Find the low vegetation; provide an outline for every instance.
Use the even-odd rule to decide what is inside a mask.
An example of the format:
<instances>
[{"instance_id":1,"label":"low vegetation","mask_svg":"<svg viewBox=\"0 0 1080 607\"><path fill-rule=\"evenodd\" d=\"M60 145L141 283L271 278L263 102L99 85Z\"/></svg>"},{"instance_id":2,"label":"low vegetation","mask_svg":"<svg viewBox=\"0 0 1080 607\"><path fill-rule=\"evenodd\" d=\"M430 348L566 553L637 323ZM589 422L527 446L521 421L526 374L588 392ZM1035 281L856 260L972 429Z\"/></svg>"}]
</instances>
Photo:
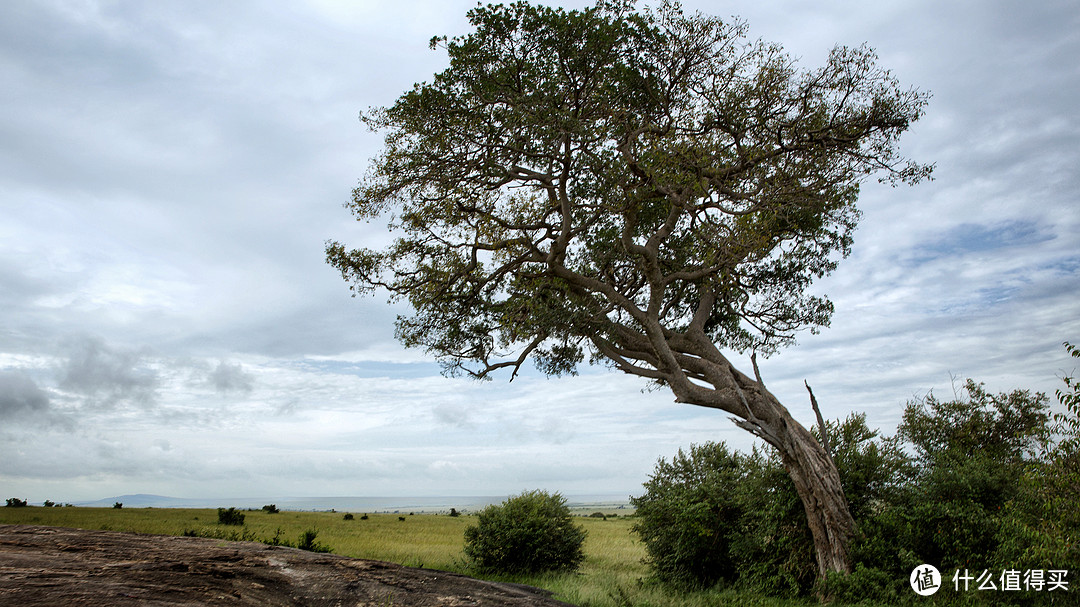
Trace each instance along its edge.
<instances>
[{"instance_id":1,"label":"low vegetation","mask_svg":"<svg viewBox=\"0 0 1080 607\"><path fill-rule=\"evenodd\" d=\"M585 557L582 547L587 533L575 523L562 495L538 491L530 491L511 497L500 505L490 505L477 514L477 525L468 527L464 533L464 553L473 567L482 572L537 574L550 571L572 571L577 569Z\"/></svg>"},{"instance_id":2,"label":"low vegetation","mask_svg":"<svg viewBox=\"0 0 1080 607\"><path fill-rule=\"evenodd\" d=\"M1066 389L1056 392L1062 410L1053 414L1047 395L1021 390L993 395L969 379L953 400L943 401L931 394L908 404L895 437L884 437L868 427L861 413L825 425L829 443L857 529L853 544L854 574L818 579L812 541L795 487L776 453L754 449L749 455L729 451L723 443L700 444L658 463L641 496L632 500L639 516L633 528L645 544L656 580L675 589L732 588L740 592L786 597L826 596L845 601L876 600L890 605L916 598L909 585L909 574L922 564L933 564L945 579L934 599L941 604L1060 604L1062 591L1029 590L1019 581L1029 571L1080 571L1080 391L1076 380L1065 378ZM998 591L982 580L965 591L959 578L985 576ZM1012 571L1012 590L1004 591L1006 572ZM1072 356L1080 356L1080 350L1067 345Z\"/></svg>"},{"instance_id":3,"label":"low vegetation","mask_svg":"<svg viewBox=\"0 0 1080 607\"><path fill-rule=\"evenodd\" d=\"M229 509L218 508L217 513L218 519L218 523L224 525L244 525L245 515L234 507L227 508Z\"/></svg>"}]
</instances>

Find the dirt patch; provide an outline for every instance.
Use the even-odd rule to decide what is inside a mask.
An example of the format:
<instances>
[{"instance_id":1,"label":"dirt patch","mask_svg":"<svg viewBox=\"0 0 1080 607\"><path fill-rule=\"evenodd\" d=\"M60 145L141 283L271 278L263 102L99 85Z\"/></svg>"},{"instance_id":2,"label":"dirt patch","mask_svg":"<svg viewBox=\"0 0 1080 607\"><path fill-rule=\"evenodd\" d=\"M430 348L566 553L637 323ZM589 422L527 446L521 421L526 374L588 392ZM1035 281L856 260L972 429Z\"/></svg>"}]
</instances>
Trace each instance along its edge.
<instances>
[{"instance_id":1,"label":"dirt patch","mask_svg":"<svg viewBox=\"0 0 1080 607\"><path fill-rule=\"evenodd\" d=\"M258 543L21 525L0 525L0 604L24 607L39 605L105 605L126 606L191 605L432 607L503 606L570 607L565 603L546 597L536 588L482 581L456 574L279 547Z\"/></svg>"}]
</instances>

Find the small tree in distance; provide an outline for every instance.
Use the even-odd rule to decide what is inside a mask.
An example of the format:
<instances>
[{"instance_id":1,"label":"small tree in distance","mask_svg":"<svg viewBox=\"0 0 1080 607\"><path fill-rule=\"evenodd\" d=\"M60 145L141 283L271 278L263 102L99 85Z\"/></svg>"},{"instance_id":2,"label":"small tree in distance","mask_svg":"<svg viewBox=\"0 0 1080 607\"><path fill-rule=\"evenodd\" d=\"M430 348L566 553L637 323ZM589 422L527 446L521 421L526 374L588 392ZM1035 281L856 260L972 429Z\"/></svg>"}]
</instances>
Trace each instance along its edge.
<instances>
[{"instance_id":1,"label":"small tree in distance","mask_svg":"<svg viewBox=\"0 0 1080 607\"><path fill-rule=\"evenodd\" d=\"M399 238L387 250L349 249L337 242L327 243L327 259L359 293L382 289L410 303L416 314L397 321L397 336L407 346L424 348L441 359L448 371L486 378L501 368L517 372L530 357L546 375L572 374L586 358L670 388L677 402L719 409L777 450L805 508L821 573L852 570L849 546L854 527L835 466L822 446L765 387L760 377L741 372L721 350L768 355L793 342L797 331L828 326L833 306L827 298L806 292L813 281L830 273L851 248L861 182L876 173L893 184L928 179L932 167L909 162L898 154L898 138L922 115L928 96L900 86L868 48L836 48L819 70L800 70L779 45L748 40L746 24L699 14L688 16L672 1L638 13L630 0L600 0L595 7L572 11L518 3L477 7L468 13L475 33L431 40L449 53L450 67L401 96L394 105L361 116L372 129L386 131L385 148L354 193L351 211L362 221L387 216Z\"/></svg>"}]
</instances>

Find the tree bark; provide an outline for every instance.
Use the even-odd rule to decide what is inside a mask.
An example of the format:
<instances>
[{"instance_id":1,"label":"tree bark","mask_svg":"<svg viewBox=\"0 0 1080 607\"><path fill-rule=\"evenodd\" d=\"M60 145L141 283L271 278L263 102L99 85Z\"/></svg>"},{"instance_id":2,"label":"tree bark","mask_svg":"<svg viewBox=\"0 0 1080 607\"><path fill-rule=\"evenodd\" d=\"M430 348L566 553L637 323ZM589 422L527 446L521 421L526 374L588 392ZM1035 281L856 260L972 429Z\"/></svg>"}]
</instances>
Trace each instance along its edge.
<instances>
[{"instance_id":1,"label":"tree bark","mask_svg":"<svg viewBox=\"0 0 1080 607\"><path fill-rule=\"evenodd\" d=\"M743 419L732 419L737 425L762 438L776 448L802 502L814 545L819 577L823 579L828 572L852 573L850 542L854 532L855 525L843 492L838 471L830 455L806 428L794 419L783 405L772 395L759 386L759 390L747 397L747 416Z\"/></svg>"},{"instance_id":2,"label":"tree bark","mask_svg":"<svg viewBox=\"0 0 1080 607\"><path fill-rule=\"evenodd\" d=\"M813 540L819 574L822 578L829 572L852 573L850 542L854 529L854 521L851 515L842 489L838 472L829 454L805 427L792 420L789 429L787 448L780 451L782 461L789 474L802 501Z\"/></svg>"}]
</instances>

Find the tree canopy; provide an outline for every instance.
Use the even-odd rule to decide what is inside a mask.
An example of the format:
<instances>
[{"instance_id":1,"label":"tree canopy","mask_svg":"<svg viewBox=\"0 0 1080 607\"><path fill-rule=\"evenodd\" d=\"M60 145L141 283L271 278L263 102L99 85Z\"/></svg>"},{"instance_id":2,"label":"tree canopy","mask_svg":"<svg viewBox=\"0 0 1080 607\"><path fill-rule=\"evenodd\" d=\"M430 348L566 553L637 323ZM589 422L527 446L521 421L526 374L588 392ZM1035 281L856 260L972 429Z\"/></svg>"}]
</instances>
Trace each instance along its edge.
<instances>
[{"instance_id":1,"label":"tree canopy","mask_svg":"<svg viewBox=\"0 0 1080 607\"><path fill-rule=\"evenodd\" d=\"M516 369L531 356L546 374L572 373L586 352L623 370L668 384L677 374L698 378L679 346L656 347L694 331L718 347L769 354L792 340L796 330L827 326L833 306L826 298L805 293L812 280L830 272L851 247L860 182L875 171L889 180L916 182L931 170L900 158L896 139L921 115L927 96L901 88L868 48L835 48L823 68L801 71L778 45L749 40L745 23L685 13L673 2L635 13L631 2L607 1L579 12L518 3L479 7L468 13L476 31L463 37L432 39L448 51L450 67L400 97L394 105L361 115L370 128L386 132L385 149L355 192L351 209L360 220L391 215L391 229L402 236L387 250L350 249L329 242L327 258L359 292L381 287L411 303L417 314L398 320L398 335L406 345L424 347L440 357L450 369L484 376L502 366Z\"/></svg>"}]
</instances>

